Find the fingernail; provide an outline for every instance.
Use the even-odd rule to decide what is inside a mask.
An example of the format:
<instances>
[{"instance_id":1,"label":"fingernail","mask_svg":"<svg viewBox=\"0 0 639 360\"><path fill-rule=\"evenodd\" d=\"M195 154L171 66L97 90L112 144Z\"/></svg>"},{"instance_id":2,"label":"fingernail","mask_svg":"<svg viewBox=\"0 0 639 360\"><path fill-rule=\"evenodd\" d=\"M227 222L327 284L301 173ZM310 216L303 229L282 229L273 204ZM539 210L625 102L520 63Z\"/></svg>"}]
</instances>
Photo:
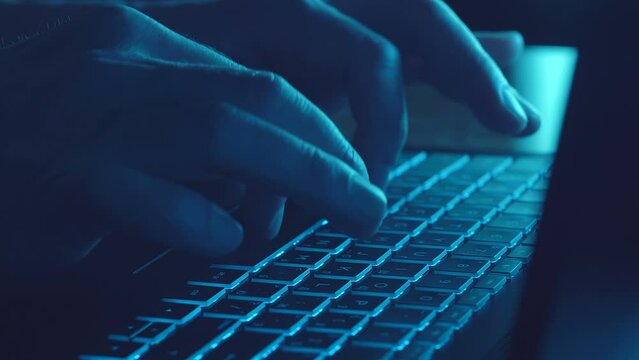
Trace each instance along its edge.
<instances>
[{"instance_id":1,"label":"fingernail","mask_svg":"<svg viewBox=\"0 0 639 360\"><path fill-rule=\"evenodd\" d=\"M517 95L514 89L511 86L507 85L502 88L502 103L504 107L516 117L519 122L517 129L519 131L523 130L526 126L528 119L525 111L520 103L517 98Z\"/></svg>"}]
</instances>

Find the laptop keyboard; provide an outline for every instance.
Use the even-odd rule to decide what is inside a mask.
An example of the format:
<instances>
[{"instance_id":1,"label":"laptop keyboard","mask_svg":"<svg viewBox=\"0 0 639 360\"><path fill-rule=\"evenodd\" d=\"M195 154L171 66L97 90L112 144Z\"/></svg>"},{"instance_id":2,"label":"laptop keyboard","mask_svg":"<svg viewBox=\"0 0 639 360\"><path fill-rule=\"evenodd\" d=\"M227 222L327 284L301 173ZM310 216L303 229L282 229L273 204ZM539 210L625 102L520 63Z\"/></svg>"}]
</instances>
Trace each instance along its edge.
<instances>
[{"instance_id":1,"label":"laptop keyboard","mask_svg":"<svg viewBox=\"0 0 639 360\"><path fill-rule=\"evenodd\" d=\"M248 268L245 264L217 264L173 290L126 325L113 330L106 340L80 359L267 359L428 358L454 338L454 333L461 328L517 275L531 258L535 242L535 231L540 219L551 163L549 158L419 152L404 155L401 164L392 174L387 190L389 211L377 234L367 239L354 239L340 233L325 221L320 221L269 257Z\"/></svg>"}]
</instances>

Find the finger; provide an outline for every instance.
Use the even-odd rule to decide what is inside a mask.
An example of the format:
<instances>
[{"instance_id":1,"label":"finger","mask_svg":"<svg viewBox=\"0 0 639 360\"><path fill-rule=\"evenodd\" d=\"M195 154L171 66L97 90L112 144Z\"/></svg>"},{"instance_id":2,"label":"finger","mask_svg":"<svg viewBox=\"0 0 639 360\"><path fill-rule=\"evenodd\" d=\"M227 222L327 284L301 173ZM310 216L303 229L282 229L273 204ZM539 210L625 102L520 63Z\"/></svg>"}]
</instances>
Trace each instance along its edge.
<instances>
[{"instance_id":1,"label":"finger","mask_svg":"<svg viewBox=\"0 0 639 360\"><path fill-rule=\"evenodd\" d=\"M280 229L283 220L284 210L286 199L257 189L249 189L236 215L244 227L246 238L250 240L259 239L264 239L271 240L276 236Z\"/></svg>"},{"instance_id":2,"label":"finger","mask_svg":"<svg viewBox=\"0 0 639 360\"><path fill-rule=\"evenodd\" d=\"M198 144L189 158L201 161L196 167L210 167L220 170L226 175L251 185L261 187L281 196L289 197L320 215L333 221L346 231L356 236L370 235L378 226L385 211L385 197L379 188L374 186L339 159L287 132L257 118L233 106L223 105L218 108L215 117L214 131L200 133L212 135L188 140L194 144Z\"/></svg>"},{"instance_id":3,"label":"finger","mask_svg":"<svg viewBox=\"0 0 639 360\"><path fill-rule=\"evenodd\" d=\"M528 121L526 128L521 132L517 135L522 137L531 135L535 133L539 129L541 125L541 116L535 106L533 105L519 93L517 91L517 97L527 115Z\"/></svg>"},{"instance_id":4,"label":"finger","mask_svg":"<svg viewBox=\"0 0 639 360\"><path fill-rule=\"evenodd\" d=\"M500 67L505 67L510 65L518 59L522 53L525 45L523 36L518 31L477 31L473 33L479 41L482 47Z\"/></svg>"},{"instance_id":5,"label":"finger","mask_svg":"<svg viewBox=\"0 0 639 360\"><path fill-rule=\"evenodd\" d=\"M446 4L438 0L419 0L411 1L391 12L380 10L389 8L381 5L388 4L389 0L363 1L356 1L359 6L348 5L348 1L338 2L343 10L356 16L361 12L364 23L376 30L388 36L410 57L416 57L423 63L421 80L433 85L446 95L467 104L483 124L496 131L516 135L525 129L528 121L526 113L517 98L516 92L508 83L498 67L472 33Z\"/></svg>"},{"instance_id":6,"label":"finger","mask_svg":"<svg viewBox=\"0 0 639 360\"><path fill-rule=\"evenodd\" d=\"M230 253L240 245L243 235L242 226L222 209L202 196L184 187L143 173L132 169L116 166L101 165L103 166L89 166L81 170L83 179L79 187L88 207L94 208L111 230L131 234L194 253L210 256L218 256Z\"/></svg>"},{"instance_id":7,"label":"finger","mask_svg":"<svg viewBox=\"0 0 639 360\"><path fill-rule=\"evenodd\" d=\"M308 69L312 69L316 79L324 77L339 80L340 87L346 90L350 102L351 110L358 125L353 143L367 165L372 183L382 186L386 182L389 170L395 165L397 155L405 140L407 128L405 112L401 63L398 51L389 41L349 17L320 1L294 2L289 12L295 15L281 18L282 25L273 23L279 20L274 13L275 20L266 16L266 21L262 26L270 30L264 33L264 43L272 44L266 56L275 62L287 53L286 65L282 71L296 75L308 73ZM291 32L289 28L295 28L296 32ZM315 46L308 46L309 42Z\"/></svg>"}]
</instances>

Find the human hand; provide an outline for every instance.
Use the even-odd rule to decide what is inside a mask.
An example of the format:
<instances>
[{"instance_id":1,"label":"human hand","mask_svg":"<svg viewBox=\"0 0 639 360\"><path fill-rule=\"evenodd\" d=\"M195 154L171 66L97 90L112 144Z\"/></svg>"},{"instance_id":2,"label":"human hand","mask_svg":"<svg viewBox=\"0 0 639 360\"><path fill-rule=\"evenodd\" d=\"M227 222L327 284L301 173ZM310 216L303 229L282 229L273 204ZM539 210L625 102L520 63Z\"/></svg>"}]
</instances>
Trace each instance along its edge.
<instances>
[{"instance_id":1,"label":"human hand","mask_svg":"<svg viewBox=\"0 0 639 360\"><path fill-rule=\"evenodd\" d=\"M372 183L383 186L404 142L407 130L403 88L404 82L422 82L434 85L445 94L470 106L480 120L491 129L509 134L526 135L535 131L539 125L539 116L531 105L510 86L493 60L481 46L480 41L501 64L511 62L524 45L518 33L481 33L478 40L443 2L432 0L271 0L234 0L205 5L192 5L168 9L149 9L149 14L170 26L218 49L250 67L269 70L281 74L313 101L329 112L348 102L358 125L353 144L366 162Z\"/></svg>"},{"instance_id":2,"label":"human hand","mask_svg":"<svg viewBox=\"0 0 639 360\"><path fill-rule=\"evenodd\" d=\"M0 57L3 118L0 123L0 195L1 261L3 273L44 271L84 256L104 235L123 232L205 255L223 255L237 248L249 223L240 224L225 208L239 205L240 218L261 221L277 226L283 197L291 197L356 236L366 236L375 230L386 208L383 192L369 183L363 161L324 113L280 77L268 72L254 71L237 64L218 53L174 33L137 11L124 7L96 8L57 31L3 52ZM193 184L209 189L204 194L194 190ZM265 198L273 201L251 206L253 202Z\"/></svg>"}]
</instances>

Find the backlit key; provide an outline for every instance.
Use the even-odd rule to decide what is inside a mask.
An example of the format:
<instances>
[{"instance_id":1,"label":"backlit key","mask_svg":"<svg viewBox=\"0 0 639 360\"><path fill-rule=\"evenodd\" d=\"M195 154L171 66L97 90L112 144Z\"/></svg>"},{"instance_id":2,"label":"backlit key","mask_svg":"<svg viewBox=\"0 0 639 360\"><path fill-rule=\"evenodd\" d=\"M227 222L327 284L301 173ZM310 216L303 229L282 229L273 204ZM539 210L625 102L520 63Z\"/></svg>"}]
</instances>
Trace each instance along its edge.
<instances>
[{"instance_id":1,"label":"backlit key","mask_svg":"<svg viewBox=\"0 0 639 360\"><path fill-rule=\"evenodd\" d=\"M510 278L512 278L518 274L521 269L523 265L522 261L518 259L505 257L495 263L491 270L491 272L495 273L499 273L505 275Z\"/></svg>"},{"instance_id":2,"label":"backlit key","mask_svg":"<svg viewBox=\"0 0 639 360\"><path fill-rule=\"evenodd\" d=\"M452 327L456 329L460 329L462 327L471 319L473 312L470 308L463 306L452 305L440 313L436 319L436 323Z\"/></svg>"},{"instance_id":3,"label":"backlit key","mask_svg":"<svg viewBox=\"0 0 639 360\"><path fill-rule=\"evenodd\" d=\"M234 319L244 321L249 321L262 311L265 307L265 304L261 301L250 301L230 299L224 299L204 310L203 316L213 318Z\"/></svg>"},{"instance_id":4,"label":"backlit key","mask_svg":"<svg viewBox=\"0 0 639 360\"><path fill-rule=\"evenodd\" d=\"M491 228L487 227L482 229L469 238L470 243L471 242L496 243L505 245L511 247L521 240L522 236L522 232L517 230L507 229Z\"/></svg>"},{"instance_id":5,"label":"backlit key","mask_svg":"<svg viewBox=\"0 0 639 360\"><path fill-rule=\"evenodd\" d=\"M287 294L271 305L269 309L270 312L279 313L298 314L314 316L323 310L326 306L330 304L330 298L308 296L291 294Z\"/></svg>"},{"instance_id":6,"label":"backlit key","mask_svg":"<svg viewBox=\"0 0 639 360\"><path fill-rule=\"evenodd\" d=\"M534 217L518 215L501 214L489 222L487 226L495 228L502 228L518 230L526 233L533 229L537 222L537 219Z\"/></svg>"},{"instance_id":7,"label":"backlit key","mask_svg":"<svg viewBox=\"0 0 639 360\"><path fill-rule=\"evenodd\" d=\"M437 265L433 269L436 273L467 276L478 277L488 269L491 263L487 260L482 260L458 258L452 258L450 257L443 260Z\"/></svg>"},{"instance_id":8,"label":"backlit key","mask_svg":"<svg viewBox=\"0 0 639 360\"><path fill-rule=\"evenodd\" d=\"M295 285L298 283L310 274L310 270L305 267L284 266L268 265L253 276L252 281L255 282L272 283L276 284Z\"/></svg>"},{"instance_id":9,"label":"backlit key","mask_svg":"<svg viewBox=\"0 0 639 360\"><path fill-rule=\"evenodd\" d=\"M433 265L437 263L446 255L446 249L428 248L407 246L393 253L391 259L392 262L411 263Z\"/></svg>"},{"instance_id":10,"label":"backlit key","mask_svg":"<svg viewBox=\"0 0 639 360\"><path fill-rule=\"evenodd\" d=\"M473 311L477 311L481 309L490 299L491 292L489 290L473 288L464 293L460 297L456 302L457 305L470 307Z\"/></svg>"},{"instance_id":11,"label":"backlit key","mask_svg":"<svg viewBox=\"0 0 639 360\"><path fill-rule=\"evenodd\" d=\"M349 238L332 236L311 235L306 238L302 240L295 246L297 250L328 252L333 254L337 253L341 251L348 246L351 240Z\"/></svg>"},{"instance_id":12,"label":"backlit key","mask_svg":"<svg viewBox=\"0 0 639 360\"><path fill-rule=\"evenodd\" d=\"M398 249L404 245L410 239L409 235L405 234L383 233L378 233L366 239L355 239L354 241L357 246L364 247L372 247L390 249L394 250Z\"/></svg>"},{"instance_id":13,"label":"backlit key","mask_svg":"<svg viewBox=\"0 0 639 360\"><path fill-rule=\"evenodd\" d=\"M420 206L417 204L410 204L405 206L400 209L394 214L396 218L407 219L415 219L429 222L433 222L440 217L445 213L445 207L441 206L430 206L428 205Z\"/></svg>"},{"instance_id":14,"label":"backlit key","mask_svg":"<svg viewBox=\"0 0 639 360\"><path fill-rule=\"evenodd\" d=\"M368 318L363 315L348 314L329 312L323 312L315 318L310 319L306 327L307 330L312 331L324 332L345 333L352 334L356 333L368 322Z\"/></svg>"},{"instance_id":15,"label":"backlit key","mask_svg":"<svg viewBox=\"0 0 639 360\"><path fill-rule=\"evenodd\" d=\"M453 300L455 298L455 294L450 292L446 292L424 291L415 289L411 289L396 301L396 306L399 307L416 309L431 310L429 309L440 311L446 308Z\"/></svg>"},{"instance_id":16,"label":"backlit key","mask_svg":"<svg viewBox=\"0 0 639 360\"><path fill-rule=\"evenodd\" d=\"M209 306L223 297L226 293L225 289L220 287L200 286L184 284L173 291L172 291L170 295L162 299L163 301L168 302L180 303L204 306Z\"/></svg>"},{"instance_id":17,"label":"backlit key","mask_svg":"<svg viewBox=\"0 0 639 360\"><path fill-rule=\"evenodd\" d=\"M281 334L291 334L297 332L306 322L308 318L306 316L299 314L280 314L269 312L264 312L245 325L245 330L259 332Z\"/></svg>"},{"instance_id":18,"label":"backlit key","mask_svg":"<svg viewBox=\"0 0 639 360\"><path fill-rule=\"evenodd\" d=\"M353 284L352 294L360 295L379 296L391 298L395 298L402 294L407 289L410 284L409 281L397 279L389 279L370 277Z\"/></svg>"},{"instance_id":19,"label":"backlit key","mask_svg":"<svg viewBox=\"0 0 639 360\"><path fill-rule=\"evenodd\" d=\"M494 244L486 244L474 242L468 242L463 244L453 251L452 254L455 257L477 259L487 259L493 262L497 261L500 258L505 254L507 250L506 246L502 245Z\"/></svg>"},{"instance_id":20,"label":"backlit key","mask_svg":"<svg viewBox=\"0 0 639 360\"><path fill-rule=\"evenodd\" d=\"M434 319L436 312L432 310L416 309L393 307L389 307L376 317L372 319L376 326L389 327L396 327L421 330L425 327Z\"/></svg>"},{"instance_id":21,"label":"backlit key","mask_svg":"<svg viewBox=\"0 0 639 360\"><path fill-rule=\"evenodd\" d=\"M203 276L191 279L188 283L193 285L222 287L224 288L231 289L235 287L248 279L249 273L243 270L220 268L211 265Z\"/></svg>"},{"instance_id":22,"label":"backlit key","mask_svg":"<svg viewBox=\"0 0 639 360\"><path fill-rule=\"evenodd\" d=\"M346 336L338 333L331 333L313 332L302 330L293 336L286 338L282 346L284 351L310 353L323 353L329 355L334 354L346 340Z\"/></svg>"},{"instance_id":23,"label":"backlit key","mask_svg":"<svg viewBox=\"0 0 639 360\"><path fill-rule=\"evenodd\" d=\"M401 279L411 281L415 281L424 275L428 270L428 265L415 263L401 263L389 261L373 269L372 276L378 278Z\"/></svg>"},{"instance_id":24,"label":"backlit key","mask_svg":"<svg viewBox=\"0 0 639 360\"><path fill-rule=\"evenodd\" d=\"M330 258L330 253L311 251L306 251L294 249L290 249L279 257L275 259L274 264L283 266L306 267L312 269L316 269L324 263Z\"/></svg>"},{"instance_id":25,"label":"backlit key","mask_svg":"<svg viewBox=\"0 0 639 360\"><path fill-rule=\"evenodd\" d=\"M371 264L350 262L339 262L332 260L314 272L314 277L318 278L337 279L357 281L364 277L367 273L371 271L372 267Z\"/></svg>"},{"instance_id":26,"label":"backlit key","mask_svg":"<svg viewBox=\"0 0 639 360\"><path fill-rule=\"evenodd\" d=\"M380 226L379 232L397 233L402 234L416 235L420 232L427 226L428 222L424 220L408 219L403 219L392 217L384 220Z\"/></svg>"},{"instance_id":27,"label":"backlit key","mask_svg":"<svg viewBox=\"0 0 639 360\"><path fill-rule=\"evenodd\" d=\"M382 311L390 302L390 298L374 296L357 295L349 293L336 300L330 307L330 312L363 315L375 315Z\"/></svg>"},{"instance_id":28,"label":"backlit key","mask_svg":"<svg viewBox=\"0 0 639 360\"><path fill-rule=\"evenodd\" d=\"M372 248L366 247L352 246L335 257L335 260L339 262L342 261L347 262L362 263L374 265L378 265L388 258L391 254L391 250L383 248Z\"/></svg>"},{"instance_id":29,"label":"backlit key","mask_svg":"<svg viewBox=\"0 0 639 360\"><path fill-rule=\"evenodd\" d=\"M412 329L396 327L380 327L370 324L352 338L352 344L359 346L395 349L401 349L407 345L414 333Z\"/></svg>"},{"instance_id":30,"label":"backlit key","mask_svg":"<svg viewBox=\"0 0 639 360\"><path fill-rule=\"evenodd\" d=\"M475 284L474 287L489 290L493 295L500 291L507 282L507 276L496 273L487 273L480 277Z\"/></svg>"},{"instance_id":31,"label":"backlit key","mask_svg":"<svg viewBox=\"0 0 639 360\"><path fill-rule=\"evenodd\" d=\"M455 328L449 326L445 326L437 324L432 324L416 334L412 341L419 344L433 344L437 350L438 349L444 346L451 339L454 332Z\"/></svg>"},{"instance_id":32,"label":"backlit key","mask_svg":"<svg viewBox=\"0 0 639 360\"><path fill-rule=\"evenodd\" d=\"M515 247L509 252L507 256L509 257L518 259L524 262L524 263L528 263L532 258L533 252L534 252L534 248L530 246L523 245L519 245Z\"/></svg>"},{"instance_id":33,"label":"backlit key","mask_svg":"<svg viewBox=\"0 0 639 360\"><path fill-rule=\"evenodd\" d=\"M140 320L155 322L171 323L180 325L184 325L195 318L200 314L201 310L200 306L189 304L171 303L165 302L161 302L150 308L141 315L137 317Z\"/></svg>"},{"instance_id":34,"label":"backlit key","mask_svg":"<svg viewBox=\"0 0 639 360\"><path fill-rule=\"evenodd\" d=\"M465 276L451 275L437 274L429 273L415 283L415 289L431 291L461 293L465 290L472 284L473 278Z\"/></svg>"},{"instance_id":35,"label":"backlit key","mask_svg":"<svg viewBox=\"0 0 639 360\"><path fill-rule=\"evenodd\" d=\"M426 231L413 238L409 241L409 245L413 247L418 247L439 248L444 249L449 251L455 248L462 243L464 239L463 235L457 234L449 234L433 233Z\"/></svg>"},{"instance_id":36,"label":"backlit key","mask_svg":"<svg viewBox=\"0 0 639 360\"><path fill-rule=\"evenodd\" d=\"M287 286L283 284L279 284L255 282L246 282L237 288L229 292L228 297L229 299L248 300L256 300L270 303L282 296L287 290Z\"/></svg>"},{"instance_id":37,"label":"backlit key","mask_svg":"<svg viewBox=\"0 0 639 360\"><path fill-rule=\"evenodd\" d=\"M437 232L444 233L457 234L465 236L469 236L479 229L481 224L477 221L473 220L461 220L449 218L442 218L430 225L429 230L431 232Z\"/></svg>"},{"instance_id":38,"label":"backlit key","mask_svg":"<svg viewBox=\"0 0 639 360\"><path fill-rule=\"evenodd\" d=\"M469 204L461 204L450 211L445 215L450 218L455 218L478 221L482 223L487 223L490 219L496 215L497 211L495 208L481 207L473 206Z\"/></svg>"},{"instance_id":39,"label":"backlit key","mask_svg":"<svg viewBox=\"0 0 639 360\"><path fill-rule=\"evenodd\" d=\"M321 278L308 278L298 285L293 291L293 293L298 295L319 296L333 298L339 297L351 286L351 282L348 280Z\"/></svg>"},{"instance_id":40,"label":"backlit key","mask_svg":"<svg viewBox=\"0 0 639 360\"><path fill-rule=\"evenodd\" d=\"M159 343L174 332L175 332L176 326L175 324L163 323L152 323L152 324L134 337L133 341L146 343L154 345Z\"/></svg>"}]
</instances>

